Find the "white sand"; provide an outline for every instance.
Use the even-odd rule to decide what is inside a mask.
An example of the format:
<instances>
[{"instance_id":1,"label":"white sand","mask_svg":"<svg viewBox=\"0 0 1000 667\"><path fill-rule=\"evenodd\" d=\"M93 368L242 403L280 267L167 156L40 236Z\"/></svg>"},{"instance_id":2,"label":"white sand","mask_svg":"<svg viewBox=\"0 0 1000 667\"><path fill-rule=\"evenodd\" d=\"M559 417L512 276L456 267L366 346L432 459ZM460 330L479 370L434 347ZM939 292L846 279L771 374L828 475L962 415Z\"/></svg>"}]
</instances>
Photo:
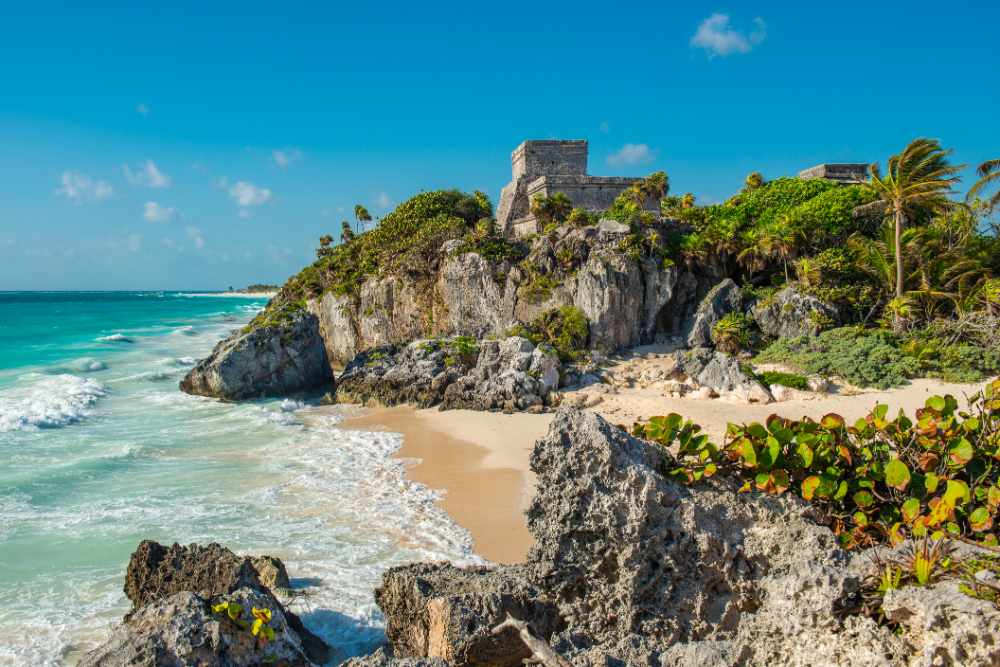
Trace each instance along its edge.
<instances>
[{"instance_id":1,"label":"white sand","mask_svg":"<svg viewBox=\"0 0 1000 667\"><path fill-rule=\"evenodd\" d=\"M446 493L439 505L473 536L476 552L491 561L501 563L522 562L533 540L526 528L523 513L535 482L528 463L535 441L545 435L554 414L533 415L521 413L510 415L459 410L441 412L434 408L419 411L404 406L374 411L364 418L343 423L342 428L387 429L402 434L405 442L396 457L409 460L411 478ZM591 408L613 423L629 426L635 421L676 412L702 426L716 445L723 445L727 423L763 422L770 414L797 419L808 416L816 420L831 411L850 421L865 417L878 403L888 405L891 416L901 409L910 417L934 394L955 396L960 403L986 385L950 384L935 380L915 380L901 387L888 390L860 390L844 385L838 393L816 394L814 399L758 405L739 405L716 399L706 401L666 397L653 387L611 390L605 386L588 389L587 393L607 392L600 394L603 402ZM662 350L645 351L647 358L631 360L632 368L658 367L666 363Z\"/></svg>"}]
</instances>

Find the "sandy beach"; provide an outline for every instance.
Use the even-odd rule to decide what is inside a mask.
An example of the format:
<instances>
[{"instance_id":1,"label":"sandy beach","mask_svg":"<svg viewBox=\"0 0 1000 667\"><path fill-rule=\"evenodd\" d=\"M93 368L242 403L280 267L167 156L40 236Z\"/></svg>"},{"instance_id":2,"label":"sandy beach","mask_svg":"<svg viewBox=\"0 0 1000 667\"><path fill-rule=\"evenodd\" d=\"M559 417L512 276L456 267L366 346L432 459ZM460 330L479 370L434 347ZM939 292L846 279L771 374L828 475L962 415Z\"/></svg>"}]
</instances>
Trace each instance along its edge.
<instances>
[{"instance_id":1,"label":"sandy beach","mask_svg":"<svg viewBox=\"0 0 1000 667\"><path fill-rule=\"evenodd\" d=\"M365 416L342 423L340 428L389 431L402 434L404 443L395 456L403 461L411 478L443 494L439 506L473 535L476 553L492 562L505 564L523 562L533 540L526 527L523 512L534 486L534 475L530 472L529 458L536 440L544 436L554 414L507 414L456 410L441 412L436 407L418 411L405 405L393 408L368 410ZM834 384L831 389L839 393L817 393L813 399L758 405L739 405L716 399L706 401L665 397L654 387L610 389L605 385L585 390L601 396L602 402L591 409L615 424L631 425L635 421L675 412L702 426L716 444L722 445L727 424L763 421L771 414L798 419L807 416L816 419L832 411L851 421L864 417L878 404L888 405L891 416L901 409L911 417L933 394L952 394L963 404L965 397L979 391L985 384L951 384L923 378L889 390L863 390ZM648 353L632 359L632 366L657 365L659 354Z\"/></svg>"}]
</instances>

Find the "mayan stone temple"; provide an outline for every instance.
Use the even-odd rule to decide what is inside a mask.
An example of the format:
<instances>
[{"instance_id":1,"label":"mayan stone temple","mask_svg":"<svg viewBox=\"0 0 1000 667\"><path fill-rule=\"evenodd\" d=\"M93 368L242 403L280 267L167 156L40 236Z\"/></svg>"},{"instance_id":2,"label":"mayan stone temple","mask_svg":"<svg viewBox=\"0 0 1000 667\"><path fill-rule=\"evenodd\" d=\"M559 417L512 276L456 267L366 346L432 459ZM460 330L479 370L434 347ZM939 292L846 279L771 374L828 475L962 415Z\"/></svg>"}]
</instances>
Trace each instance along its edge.
<instances>
[{"instance_id":1,"label":"mayan stone temple","mask_svg":"<svg viewBox=\"0 0 1000 667\"><path fill-rule=\"evenodd\" d=\"M575 205L594 213L607 210L622 191L641 179L637 177L607 177L587 175L588 140L529 140L523 142L511 155L512 181L503 189L497 211L497 223L507 238L542 232L529 209L531 200L537 194L547 197L559 192L566 194ZM648 199L644 208L652 212L659 212L658 202Z\"/></svg>"}]
</instances>

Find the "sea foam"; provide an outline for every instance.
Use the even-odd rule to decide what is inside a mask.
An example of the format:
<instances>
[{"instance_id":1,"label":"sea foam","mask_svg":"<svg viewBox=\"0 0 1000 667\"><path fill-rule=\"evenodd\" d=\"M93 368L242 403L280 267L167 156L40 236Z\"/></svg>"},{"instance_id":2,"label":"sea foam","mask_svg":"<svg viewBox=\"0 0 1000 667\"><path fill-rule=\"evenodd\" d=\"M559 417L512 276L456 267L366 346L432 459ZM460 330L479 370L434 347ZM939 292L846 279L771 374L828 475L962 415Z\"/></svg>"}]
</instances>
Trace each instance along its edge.
<instances>
[{"instance_id":1,"label":"sea foam","mask_svg":"<svg viewBox=\"0 0 1000 667\"><path fill-rule=\"evenodd\" d=\"M48 377L36 374L30 374L21 378L31 383L26 390L19 387L0 392L0 432L62 427L92 416L94 403L109 392L104 384L94 379L85 379L67 374Z\"/></svg>"},{"instance_id":2,"label":"sea foam","mask_svg":"<svg viewBox=\"0 0 1000 667\"><path fill-rule=\"evenodd\" d=\"M109 343L118 342L133 343L135 341L119 333L118 333L107 336L96 338L96 342L105 342Z\"/></svg>"}]
</instances>

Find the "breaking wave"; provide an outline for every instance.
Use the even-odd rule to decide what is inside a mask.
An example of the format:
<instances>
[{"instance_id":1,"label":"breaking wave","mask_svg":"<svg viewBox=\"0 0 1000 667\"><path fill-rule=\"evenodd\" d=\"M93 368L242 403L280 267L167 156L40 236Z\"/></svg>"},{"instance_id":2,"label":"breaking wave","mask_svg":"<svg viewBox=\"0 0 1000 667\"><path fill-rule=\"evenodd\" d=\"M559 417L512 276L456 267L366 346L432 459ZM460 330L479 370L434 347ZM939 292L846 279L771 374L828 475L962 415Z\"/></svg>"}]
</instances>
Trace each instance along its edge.
<instances>
[{"instance_id":1,"label":"breaking wave","mask_svg":"<svg viewBox=\"0 0 1000 667\"><path fill-rule=\"evenodd\" d=\"M43 428L58 428L93 416L93 404L108 393L106 385L94 379L85 379L67 374L48 377L31 373L21 379L35 380L27 391L19 388L0 391L0 432L23 430L35 430Z\"/></svg>"}]
</instances>

